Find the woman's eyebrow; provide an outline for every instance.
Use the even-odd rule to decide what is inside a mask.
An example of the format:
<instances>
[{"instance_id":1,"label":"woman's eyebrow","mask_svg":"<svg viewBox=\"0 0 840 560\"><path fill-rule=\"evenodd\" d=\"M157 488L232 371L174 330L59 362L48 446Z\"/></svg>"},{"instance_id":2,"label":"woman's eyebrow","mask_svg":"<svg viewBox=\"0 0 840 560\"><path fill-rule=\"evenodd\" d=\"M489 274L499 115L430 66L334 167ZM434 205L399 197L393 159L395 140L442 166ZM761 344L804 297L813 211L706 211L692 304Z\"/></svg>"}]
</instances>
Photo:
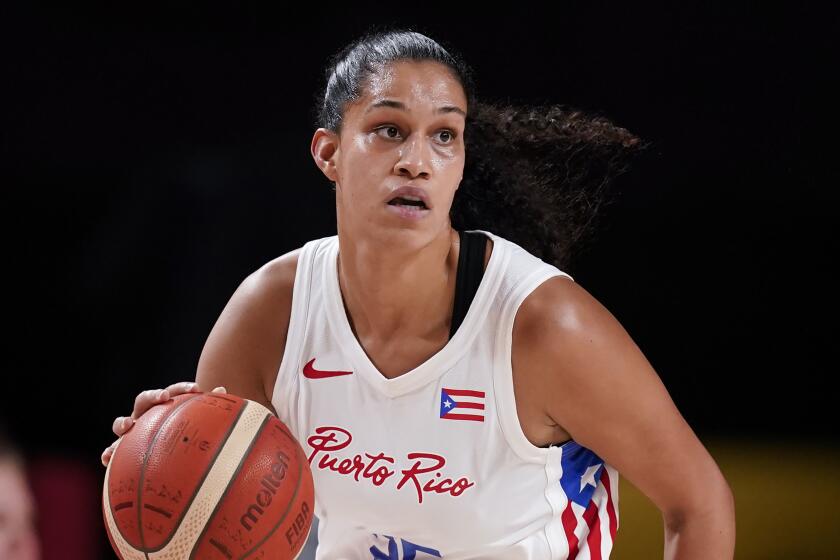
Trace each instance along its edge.
<instances>
[{"instance_id":1,"label":"woman's eyebrow","mask_svg":"<svg viewBox=\"0 0 840 560\"><path fill-rule=\"evenodd\" d=\"M401 102L387 99L383 99L376 102L369 106L366 113L378 108L385 107L408 111L407 107ZM466 119L466 112L458 107L453 105L445 105L437 108L435 112L444 114L449 113L456 113L461 115Z\"/></svg>"}]
</instances>

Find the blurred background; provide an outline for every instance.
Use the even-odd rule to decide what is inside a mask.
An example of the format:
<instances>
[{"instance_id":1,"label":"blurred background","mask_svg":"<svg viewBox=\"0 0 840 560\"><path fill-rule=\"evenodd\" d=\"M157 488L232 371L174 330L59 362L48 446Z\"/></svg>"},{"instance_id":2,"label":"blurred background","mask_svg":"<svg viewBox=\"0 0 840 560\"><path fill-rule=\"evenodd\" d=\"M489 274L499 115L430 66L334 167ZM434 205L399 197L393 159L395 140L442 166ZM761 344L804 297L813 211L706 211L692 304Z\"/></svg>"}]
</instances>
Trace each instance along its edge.
<instances>
[{"instance_id":1,"label":"blurred background","mask_svg":"<svg viewBox=\"0 0 840 560\"><path fill-rule=\"evenodd\" d=\"M717 460L735 493L738 524L737 559L836 558L839 543L840 456L835 417L836 332L837 181L836 128L829 120L838 100L828 87L838 64L833 16L799 7L692 7L681 3L666 10L576 2L457 11L449 4L406 7L346 5L307 14L290 9L169 14L31 14L2 18L2 156L7 294L6 390L0 422L23 458L35 512L32 520L44 559L112 559L99 508L102 476L99 454L112 440L112 418L130 413L136 392L192 378L206 335L240 280L267 261L312 239L335 234L334 195L309 156L313 105L327 57L376 23L412 27L458 49L475 69L480 98L513 103L561 103L604 115L652 144L613 185L618 200L605 210L597 237L567 270L618 318L657 370L678 407ZM623 479L615 559L661 558L663 528L658 511Z\"/></svg>"}]
</instances>

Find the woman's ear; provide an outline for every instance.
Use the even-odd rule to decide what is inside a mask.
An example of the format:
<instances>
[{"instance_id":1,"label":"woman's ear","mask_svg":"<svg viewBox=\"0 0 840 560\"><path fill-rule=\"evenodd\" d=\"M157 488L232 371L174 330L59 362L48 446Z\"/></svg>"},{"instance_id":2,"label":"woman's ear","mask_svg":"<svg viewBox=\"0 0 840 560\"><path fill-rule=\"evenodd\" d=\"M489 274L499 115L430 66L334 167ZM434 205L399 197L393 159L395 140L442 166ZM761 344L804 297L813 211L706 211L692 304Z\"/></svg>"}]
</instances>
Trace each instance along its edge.
<instances>
[{"instance_id":1,"label":"woman's ear","mask_svg":"<svg viewBox=\"0 0 840 560\"><path fill-rule=\"evenodd\" d=\"M311 144L311 154L316 164L330 181L334 183L337 183L336 160L335 162L339 147L339 135L333 131L323 128L318 128L314 133Z\"/></svg>"}]
</instances>

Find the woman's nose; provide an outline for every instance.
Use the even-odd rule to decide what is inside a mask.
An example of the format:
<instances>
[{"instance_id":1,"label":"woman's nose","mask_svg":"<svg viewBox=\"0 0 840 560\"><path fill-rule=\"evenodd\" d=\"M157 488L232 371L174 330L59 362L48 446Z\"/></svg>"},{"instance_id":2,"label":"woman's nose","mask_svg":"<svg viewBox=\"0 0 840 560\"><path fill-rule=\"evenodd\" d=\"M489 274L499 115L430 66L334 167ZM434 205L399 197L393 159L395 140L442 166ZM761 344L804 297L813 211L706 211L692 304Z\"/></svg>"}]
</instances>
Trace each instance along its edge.
<instances>
[{"instance_id":1,"label":"woman's nose","mask_svg":"<svg viewBox=\"0 0 840 560\"><path fill-rule=\"evenodd\" d=\"M430 165L430 156L428 144L423 139L415 137L404 143L400 151L400 156L395 166L395 172L400 175L407 175L412 178L420 176L428 177L431 170Z\"/></svg>"}]
</instances>

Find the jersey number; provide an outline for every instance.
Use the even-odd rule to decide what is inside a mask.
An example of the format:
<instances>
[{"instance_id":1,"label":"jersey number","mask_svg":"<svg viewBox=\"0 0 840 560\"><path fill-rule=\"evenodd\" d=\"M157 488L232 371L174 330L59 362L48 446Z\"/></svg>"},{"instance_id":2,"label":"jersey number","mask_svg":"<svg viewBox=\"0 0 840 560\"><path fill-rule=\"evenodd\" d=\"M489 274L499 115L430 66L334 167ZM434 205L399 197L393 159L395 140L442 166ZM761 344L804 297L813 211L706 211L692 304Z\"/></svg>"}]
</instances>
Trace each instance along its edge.
<instances>
[{"instance_id":1,"label":"jersey number","mask_svg":"<svg viewBox=\"0 0 840 560\"><path fill-rule=\"evenodd\" d=\"M432 557L441 558L440 552L434 549L418 545L410 542L404 539L399 539L400 547L394 537L383 535L388 540L386 553L375 546L369 547L373 560L416 560L420 552L420 558ZM403 552L400 556L400 548Z\"/></svg>"}]
</instances>

